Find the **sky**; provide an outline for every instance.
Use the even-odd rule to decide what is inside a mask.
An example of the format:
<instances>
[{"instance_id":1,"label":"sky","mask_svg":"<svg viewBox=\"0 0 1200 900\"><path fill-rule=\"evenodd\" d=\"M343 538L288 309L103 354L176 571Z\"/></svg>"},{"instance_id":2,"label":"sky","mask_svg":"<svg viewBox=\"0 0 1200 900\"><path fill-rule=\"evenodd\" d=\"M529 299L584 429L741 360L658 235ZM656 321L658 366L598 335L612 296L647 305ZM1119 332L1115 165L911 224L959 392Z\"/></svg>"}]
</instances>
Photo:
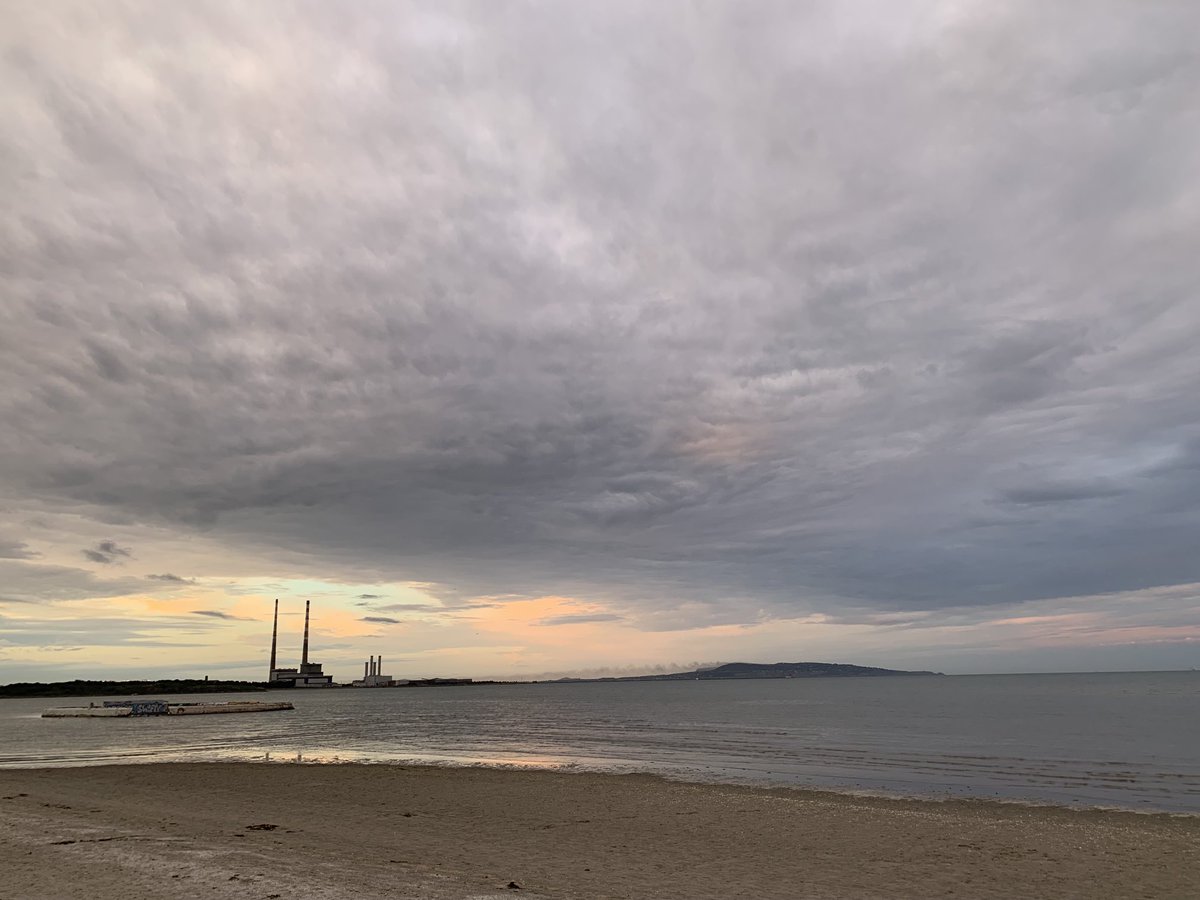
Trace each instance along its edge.
<instances>
[{"instance_id":1,"label":"sky","mask_svg":"<svg viewBox=\"0 0 1200 900\"><path fill-rule=\"evenodd\" d=\"M1200 6L1192 2L1053 4L1034 2L278 2L6 4L0 35L0 681L150 676L265 678L273 599L281 599L281 664L297 662L304 599L313 601L313 658L344 681L376 653L391 676L534 677L662 671L724 661L835 661L956 673L1189 668L1200 664L1200 55Z\"/></svg>"}]
</instances>

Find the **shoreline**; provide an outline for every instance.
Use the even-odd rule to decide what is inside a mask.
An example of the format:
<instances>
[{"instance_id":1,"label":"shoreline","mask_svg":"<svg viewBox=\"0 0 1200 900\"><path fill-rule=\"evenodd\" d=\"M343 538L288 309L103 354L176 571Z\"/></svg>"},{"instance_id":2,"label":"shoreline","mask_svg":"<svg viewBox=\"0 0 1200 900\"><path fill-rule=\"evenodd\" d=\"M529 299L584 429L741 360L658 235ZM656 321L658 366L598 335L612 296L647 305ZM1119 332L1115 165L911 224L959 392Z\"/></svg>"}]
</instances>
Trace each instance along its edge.
<instances>
[{"instance_id":1,"label":"shoreline","mask_svg":"<svg viewBox=\"0 0 1200 900\"><path fill-rule=\"evenodd\" d=\"M137 759L78 761L48 764L44 761L25 763L0 763L0 771L27 772L153 766L232 766L375 767L415 770L423 769L545 773L566 776L593 776L601 778L639 777L672 784L741 789L767 793L828 795L832 798L845 798L937 804L977 804L1086 813L1095 812L1200 820L1200 808L1187 810L1084 801L1062 802L1031 797L972 794L947 791L941 793L872 788L833 784L795 784L750 778L708 778L686 771L657 771L638 769L633 764L608 768L575 762L543 764L518 761L477 761L466 758L442 759L422 757L372 758L347 754L345 759L325 748L296 758L290 753L273 758L270 752L254 751L249 755L203 758L183 756L172 759L170 753Z\"/></svg>"},{"instance_id":2,"label":"shoreline","mask_svg":"<svg viewBox=\"0 0 1200 900\"><path fill-rule=\"evenodd\" d=\"M14 873L7 888L25 900L271 896L300 900L354 896L470 900L516 895L563 898L812 898L920 896L1188 897L1200 895L1200 816L1174 813L1035 805L994 800L885 798L816 789L685 782L644 774L625 775L543 769L344 763L164 762L72 767L0 769L0 868Z\"/></svg>"}]
</instances>

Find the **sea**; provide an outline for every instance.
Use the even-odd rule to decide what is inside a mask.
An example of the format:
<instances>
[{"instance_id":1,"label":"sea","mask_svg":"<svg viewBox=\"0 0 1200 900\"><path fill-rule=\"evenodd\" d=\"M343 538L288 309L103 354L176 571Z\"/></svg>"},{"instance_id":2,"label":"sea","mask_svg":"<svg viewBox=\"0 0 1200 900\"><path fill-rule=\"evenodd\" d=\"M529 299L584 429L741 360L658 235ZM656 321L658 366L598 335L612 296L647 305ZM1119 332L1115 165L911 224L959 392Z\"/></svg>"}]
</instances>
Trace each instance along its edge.
<instances>
[{"instance_id":1,"label":"sea","mask_svg":"<svg viewBox=\"0 0 1200 900\"><path fill-rule=\"evenodd\" d=\"M245 715L126 719L42 719L44 707L83 705L103 698L0 699L0 767L41 767L184 761L247 761L323 764L352 763L506 767L662 775L672 779L941 799L976 798L1043 804L1200 814L1200 672L785 679L773 680L513 684L379 689L295 690L270 696L295 702L295 711ZM212 699L252 699L261 695L212 695Z\"/></svg>"}]
</instances>

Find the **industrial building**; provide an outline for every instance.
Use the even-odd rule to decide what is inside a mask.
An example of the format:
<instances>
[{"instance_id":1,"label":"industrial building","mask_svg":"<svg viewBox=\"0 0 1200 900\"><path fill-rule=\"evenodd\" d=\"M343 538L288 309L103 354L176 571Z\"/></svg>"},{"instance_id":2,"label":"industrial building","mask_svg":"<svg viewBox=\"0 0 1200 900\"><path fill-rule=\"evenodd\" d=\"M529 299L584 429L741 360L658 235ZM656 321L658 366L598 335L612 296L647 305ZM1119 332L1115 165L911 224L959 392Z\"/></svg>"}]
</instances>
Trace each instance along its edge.
<instances>
[{"instance_id":1,"label":"industrial building","mask_svg":"<svg viewBox=\"0 0 1200 900\"><path fill-rule=\"evenodd\" d=\"M396 684L391 676L381 674L382 668L382 655L377 658L373 655L364 664L364 675L362 679L353 681L351 686L358 687L390 687Z\"/></svg>"},{"instance_id":2,"label":"industrial building","mask_svg":"<svg viewBox=\"0 0 1200 900\"><path fill-rule=\"evenodd\" d=\"M275 606L270 658L269 681L272 685L283 687L333 687L333 676L323 674L322 664L309 662L309 643L310 601L306 601L301 663L299 668L277 668L277 642L279 602L276 598Z\"/></svg>"}]
</instances>

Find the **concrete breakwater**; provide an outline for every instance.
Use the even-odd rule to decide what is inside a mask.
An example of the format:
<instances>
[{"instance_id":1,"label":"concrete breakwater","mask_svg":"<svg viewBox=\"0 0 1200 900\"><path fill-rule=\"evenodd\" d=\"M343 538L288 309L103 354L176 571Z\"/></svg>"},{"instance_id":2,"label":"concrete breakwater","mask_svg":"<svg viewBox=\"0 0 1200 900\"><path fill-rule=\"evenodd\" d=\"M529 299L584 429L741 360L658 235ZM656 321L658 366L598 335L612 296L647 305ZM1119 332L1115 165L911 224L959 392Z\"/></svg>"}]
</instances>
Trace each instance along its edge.
<instances>
[{"instance_id":1,"label":"concrete breakwater","mask_svg":"<svg viewBox=\"0 0 1200 900\"><path fill-rule=\"evenodd\" d=\"M294 710L293 703L285 701L235 701L219 703L173 703L155 700L130 700L126 701L107 701L101 706L91 705L87 707L62 707L46 709L40 714L46 718L60 718L91 717L99 718L226 714Z\"/></svg>"}]
</instances>

